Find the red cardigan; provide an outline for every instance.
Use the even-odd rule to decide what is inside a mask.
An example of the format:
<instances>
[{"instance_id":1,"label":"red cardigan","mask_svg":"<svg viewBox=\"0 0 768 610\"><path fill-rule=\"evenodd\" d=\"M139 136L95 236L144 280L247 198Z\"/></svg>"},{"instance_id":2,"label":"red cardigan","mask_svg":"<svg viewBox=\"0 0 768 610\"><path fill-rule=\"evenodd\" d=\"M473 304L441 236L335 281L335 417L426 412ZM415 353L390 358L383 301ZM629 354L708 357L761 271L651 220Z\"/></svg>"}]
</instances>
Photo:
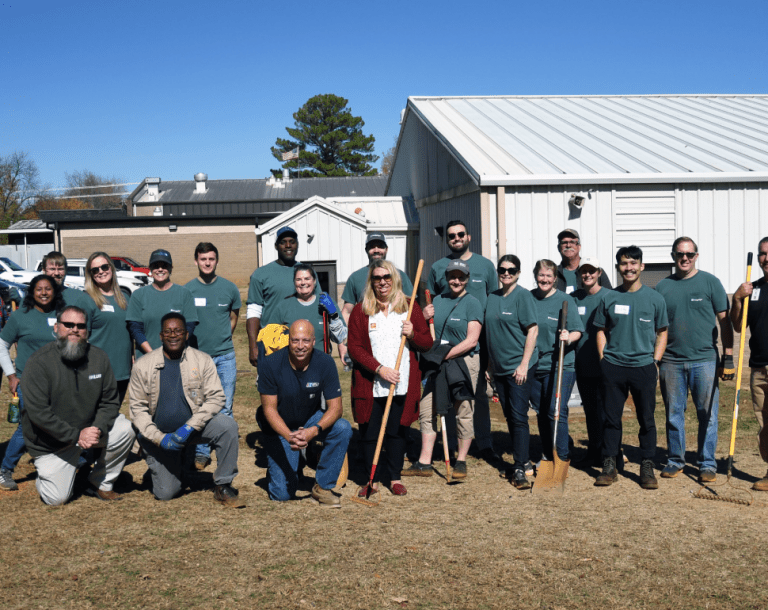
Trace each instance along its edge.
<instances>
[{"instance_id":1,"label":"red cardigan","mask_svg":"<svg viewBox=\"0 0 768 610\"><path fill-rule=\"evenodd\" d=\"M351 393L353 415L356 423L360 424L369 422L373 401L373 384L377 367L381 364L374 358L368 331L368 316L363 313L362 306L359 302L354 308L350 316L348 334L348 352L354 364ZM405 404L400 424L404 426L409 426L418 419L418 406L421 395L421 376L416 355L412 352L427 352L432 346L433 341L428 327L418 303L414 303L411 319L414 326L414 338L406 342L403 358L407 355L410 359L409 381Z\"/></svg>"}]
</instances>

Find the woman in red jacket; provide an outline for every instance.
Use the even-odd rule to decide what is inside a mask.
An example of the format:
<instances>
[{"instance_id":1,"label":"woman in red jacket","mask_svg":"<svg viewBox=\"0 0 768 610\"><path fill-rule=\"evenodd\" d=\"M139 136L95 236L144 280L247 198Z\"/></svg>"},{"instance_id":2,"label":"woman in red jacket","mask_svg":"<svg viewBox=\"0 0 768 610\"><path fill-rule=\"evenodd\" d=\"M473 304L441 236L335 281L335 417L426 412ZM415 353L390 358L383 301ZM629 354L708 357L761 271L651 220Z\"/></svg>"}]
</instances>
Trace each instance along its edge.
<instances>
[{"instance_id":1,"label":"woman in red jacket","mask_svg":"<svg viewBox=\"0 0 768 610\"><path fill-rule=\"evenodd\" d=\"M355 306L349 319L348 352L354 363L351 395L354 420L358 423L364 447L367 472L371 469L376 445L391 384L397 384L388 419L383 446L386 455L377 468L373 488L378 491L378 480L389 478L393 495L404 495L408 492L401 483L400 476L404 460L408 427L418 419L418 406L421 393L421 377L415 352L426 352L432 347L432 339L420 308L415 302L410 321L406 321L410 299L403 293L400 275L393 264L385 260L376 260L371 264L362 302ZM408 338L399 369L394 369L402 336ZM360 491L360 495L367 495L367 486Z\"/></svg>"}]
</instances>

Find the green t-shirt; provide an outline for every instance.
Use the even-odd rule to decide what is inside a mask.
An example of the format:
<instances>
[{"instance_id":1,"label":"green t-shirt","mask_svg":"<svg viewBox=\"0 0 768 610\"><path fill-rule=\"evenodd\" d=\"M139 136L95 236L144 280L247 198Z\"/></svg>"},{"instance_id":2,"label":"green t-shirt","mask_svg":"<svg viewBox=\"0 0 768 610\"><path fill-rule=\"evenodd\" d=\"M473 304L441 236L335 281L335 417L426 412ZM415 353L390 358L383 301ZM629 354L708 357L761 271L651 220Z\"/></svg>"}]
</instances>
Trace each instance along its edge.
<instances>
[{"instance_id":1,"label":"green t-shirt","mask_svg":"<svg viewBox=\"0 0 768 610\"><path fill-rule=\"evenodd\" d=\"M341 297L344 302L355 304L361 302L363 298L370 266L366 266L350 274ZM413 293L413 286L409 278L403 271L398 269L401 278L403 291L409 298Z\"/></svg>"},{"instance_id":2,"label":"green t-shirt","mask_svg":"<svg viewBox=\"0 0 768 610\"><path fill-rule=\"evenodd\" d=\"M549 298L539 298L534 291L532 295L536 304L538 325L538 335L537 344L539 352L538 373L545 373L557 366L559 345L558 336L558 324L563 302L568 302L566 325L569 332L583 332L584 329L574 298L557 289ZM568 371L575 371L575 353L576 343L565 347L563 370Z\"/></svg>"},{"instance_id":3,"label":"green t-shirt","mask_svg":"<svg viewBox=\"0 0 768 610\"><path fill-rule=\"evenodd\" d=\"M597 330L594 325L594 318L597 307L605 298L609 291L605 288L601 288L596 294L589 294L585 289L578 290L571 295L575 300L580 318L585 329L577 345L575 365L580 374L590 377L600 377L601 375L596 339Z\"/></svg>"},{"instance_id":4,"label":"green t-shirt","mask_svg":"<svg viewBox=\"0 0 768 610\"><path fill-rule=\"evenodd\" d=\"M498 288L498 280L495 266L490 260L478 254L473 253L469 259L464 261L469 266L470 276L467 286L467 292L478 300L484 309L489 294ZM433 295L448 294L449 290L445 275L446 266L454 259L447 257L437 260L432 267L428 278L427 287Z\"/></svg>"},{"instance_id":5,"label":"green t-shirt","mask_svg":"<svg viewBox=\"0 0 768 610\"><path fill-rule=\"evenodd\" d=\"M607 336L607 342L604 351L604 359L614 365L638 368L652 364L657 331L668 326L667 309L663 297L656 291L646 286L641 286L640 290L633 292L627 292L621 287L608 292L604 300L599 304L594 317L594 328L605 328Z\"/></svg>"},{"instance_id":6,"label":"green t-shirt","mask_svg":"<svg viewBox=\"0 0 768 610\"><path fill-rule=\"evenodd\" d=\"M0 338L10 344L17 343L17 356L14 363L17 376L21 375L26 362L33 353L43 346L49 343L55 339L54 326L56 322L56 310L47 313L43 313L34 308L27 311L22 307L11 314L0 335Z\"/></svg>"},{"instance_id":7,"label":"green t-shirt","mask_svg":"<svg viewBox=\"0 0 768 610\"><path fill-rule=\"evenodd\" d=\"M538 323L535 299L527 289L518 286L507 296L502 296L503 288L493 292L488 296L485 311L485 328L489 354L493 364L494 374L502 376L512 375L522 360L527 334L529 327ZM529 364L529 368L538 363L538 351L535 347Z\"/></svg>"},{"instance_id":8,"label":"green t-shirt","mask_svg":"<svg viewBox=\"0 0 768 610\"><path fill-rule=\"evenodd\" d=\"M438 295L433 302L435 310L434 320L437 343L447 342L452 345L456 345L466 339L469 321L477 321L483 324L484 314L482 304L472 295L467 293L458 300L445 295ZM474 349L465 355L474 355L479 353L479 340Z\"/></svg>"},{"instance_id":9,"label":"green t-shirt","mask_svg":"<svg viewBox=\"0 0 768 610\"><path fill-rule=\"evenodd\" d=\"M132 343L126 322L126 310L120 308L114 296L105 296L106 302L100 310L95 308L95 303L89 298L94 305L94 312L91 334L89 338L90 343L106 352L117 381L129 379L131 374L131 349ZM126 299L130 299L129 295L125 295Z\"/></svg>"},{"instance_id":10,"label":"green t-shirt","mask_svg":"<svg viewBox=\"0 0 768 610\"><path fill-rule=\"evenodd\" d=\"M241 300L239 291L235 284L224 278L218 276L209 284L205 284L198 277L184 285L192 295L199 322L194 334L193 346L214 358L232 352L234 348L231 329L230 312L241 308Z\"/></svg>"},{"instance_id":11,"label":"green t-shirt","mask_svg":"<svg viewBox=\"0 0 768 610\"><path fill-rule=\"evenodd\" d=\"M728 298L720 281L712 274L699 270L695 275L687 279L680 279L674 274L660 281L656 287L657 292L662 295L666 303L669 323L668 343L662 360L666 362L704 362L716 360L718 355L717 343L718 331L717 313L728 311Z\"/></svg>"},{"instance_id":12,"label":"green t-shirt","mask_svg":"<svg viewBox=\"0 0 768 610\"><path fill-rule=\"evenodd\" d=\"M126 314L126 320L140 322L144 324L144 333L151 347L155 349L161 346L160 334L161 330L161 320L164 315L171 312L181 313L185 318L187 322L197 322L198 318L191 293L184 287L174 283L169 289L162 291L155 288L150 284L135 291L130 299ZM136 359L140 358L144 353L136 349Z\"/></svg>"},{"instance_id":13,"label":"green t-shirt","mask_svg":"<svg viewBox=\"0 0 768 610\"><path fill-rule=\"evenodd\" d=\"M574 270L570 270L563 267L561 271L565 280L565 288L564 292L570 295L577 289L578 285L578 272Z\"/></svg>"},{"instance_id":14,"label":"green t-shirt","mask_svg":"<svg viewBox=\"0 0 768 610\"><path fill-rule=\"evenodd\" d=\"M316 341L315 346L319 350L323 351L323 320L317 296L314 296L312 302L307 304L300 300L294 296L282 300L278 305L272 319L272 323L285 324L289 326L297 320L305 319L311 322L314 328Z\"/></svg>"},{"instance_id":15,"label":"green t-shirt","mask_svg":"<svg viewBox=\"0 0 768 610\"><path fill-rule=\"evenodd\" d=\"M247 304L257 304L263 307L259 325L263 328L269 324L278 322L274 319L274 312L281 301L295 293L294 277L294 268L279 264L277 260L255 270L251 276L247 300ZM315 293L320 295L320 287L318 282Z\"/></svg>"},{"instance_id":16,"label":"green t-shirt","mask_svg":"<svg viewBox=\"0 0 768 610\"><path fill-rule=\"evenodd\" d=\"M89 333L92 329L92 321L97 312L94 301L91 298L86 292L80 290L62 286L62 296L66 306L76 306L84 310L87 315L87 322Z\"/></svg>"}]
</instances>

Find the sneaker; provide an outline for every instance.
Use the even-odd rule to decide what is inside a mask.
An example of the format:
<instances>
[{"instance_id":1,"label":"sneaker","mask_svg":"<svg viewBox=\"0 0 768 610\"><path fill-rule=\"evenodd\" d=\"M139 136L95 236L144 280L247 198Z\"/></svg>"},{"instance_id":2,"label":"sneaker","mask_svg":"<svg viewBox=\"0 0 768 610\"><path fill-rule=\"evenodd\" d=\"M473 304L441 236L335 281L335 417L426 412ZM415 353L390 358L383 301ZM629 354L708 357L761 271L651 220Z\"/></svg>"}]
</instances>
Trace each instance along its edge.
<instances>
[{"instance_id":1,"label":"sneaker","mask_svg":"<svg viewBox=\"0 0 768 610\"><path fill-rule=\"evenodd\" d=\"M596 486L609 486L618 480L618 473L616 469L616 457L606 457L603 461L603 469L601 473L597 478L594 484Z\"/></svg>"},{"instance_id":2,"label":"sneaker","mask_svg":"<svg viewBox=\"0 0 768 610\"><path fill-rule=\"evenodd\" d=\"M661 472L661 478L673 478L677 477L679 473L684 469L668 462Z\"/></svg>"},{"instance_id":3,"label":"sneaker","mask_svg":"<svg viewBox=\"0 0 768 610\"><path fill-rule=\"evenodd\" d=\"M431 464L422 464L421 462L417 461L412 463L410 467L401 471L401 476L412 476L429 477L433 475L434 470Z\"/></svg>"},{"instance_id":4,"label":"sneaker","mask_svg":"<svg viewBox=\"0 0 768 610\"><path fill-rule=\"evenodd\" d=\"M526 490L531 488L531 483L529 482L523 469L518 468L513 471L512 476L512 483L514 487L520 490Z\"/></svg>"},{"instance_id":5,"label":"sneaker","mask_svg":"<svg viewBox=\"0 0 768 610\"><path fill-rule=\"evenodd\" d=\"M194 464L194 468L198 471L204 471L206 467L210 465L213 462L209 456L199 454L195 456Z\"/></svg>"},{"instance_id":6,"label":"sneaker","mask_svg":"<svg viewBox=\"0 0 768 610\"><path fill-rule=\"evenodd\" d=\"M228 484L216 485L214 492L214 500L215 500L228 508L241 508L246 506L245 502L241 501L237 490L232 487Z\"/></svg>"},{"instance_id":7,"label":"sneaker","mask_svg":"<svg viewBox=\"0 0 768 610\"><path fill-rule=\"evenodd\" d=\"M536 471L536 467L529 459L524 465L524 472L526 476L534 476L534 475Z\"/></svg>"},{"instance_id":8,"label":"sneaker","mask_svg":"<svg viewBox=\"0 0 768 610\"><path fill-rule=\"evenodd\" d=\"M17 484L14 480L12 476L12 472L3 468L0 472L0 489L7 491L15 491L19 489Z\"/></svg>"},{"instance_id":9,"label":"sneaker","mask_svg":"<svg viewBox=\"0 0 768 610\"><path fill-rule=\"evenodd\" d=\"M752 489L756 491L768 491L768 473L766 473L765 477L757 481L753 484Z\"/></svg>"},{"instance_id":10,"label":"sneaker","mask_svg":"<svg viewBox=\"0 0 768 610\"><path fill-rule=\"evenodd\" d=\"M702 470L699 472L698 481L700 483L711 483L716 481L716 472L711 470Z\"/></svg>"},{"instance_id":11,"label":"sneaker","mask_svg":"<svg viewBox=\"0 0 768 610\"><path fill-rule=\"evenodd\" d=\"M658 483L654 473L654 464L652 460L648 459L644 459L641 464L640 475L640 486L644 489L658 489Z\"/></svg>"},{"instance_id":12,"label":"sneaker","mask_svg":"<svg viewBox=\"0 0 768 610\"><path fill-rule=\"evenodd\" d=\"M322 508L341 508L340 497L331 490L322 489L316 482L311 491L311 496L315 502L317 502Z\"/></svg>"},{"instance_id":13,"label":"sneaker","mask_svg":"<svg viewBox=\"0 0 768 610\"><path fill-rule=\"evenodd\" d=\"M466 461L456 461L453 468L452 477L455 479L463 479L467 477L467 468Z\"/></svg>"},{"instance_id":14,"label":"sneaker","mask_svg":"<svg viewBox=\"0 0 768 610\"><path fill-rule=\"evenodd\" d=\"M407 495L407 490L405 486L400 483L396 483L392 485L390 489L392 494L396 496L403 496Z\"/></svg>"}]
</instances>

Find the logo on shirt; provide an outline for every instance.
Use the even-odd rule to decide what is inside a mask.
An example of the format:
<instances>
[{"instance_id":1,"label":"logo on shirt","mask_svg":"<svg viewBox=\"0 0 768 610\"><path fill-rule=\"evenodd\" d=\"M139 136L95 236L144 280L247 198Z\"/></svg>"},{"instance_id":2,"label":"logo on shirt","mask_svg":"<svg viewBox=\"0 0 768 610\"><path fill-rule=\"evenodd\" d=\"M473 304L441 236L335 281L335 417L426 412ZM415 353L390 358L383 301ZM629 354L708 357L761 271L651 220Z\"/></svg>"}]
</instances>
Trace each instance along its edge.
<instances>
[{"instance_id":1,"label":"logo on shirt","mask_svg":"<svg viewBox=\"0 0 768 610\"><path fill-rule=\"evenodd\" d=\"M174 309L170 309L170 312L181 313L181 310Z\"/></svg>"},{"instance_id":2,"label":"logo on shirt","mask_svg":"<svg viewBox=\"0 0 768 610\"><path fill-rule=\"evenodd\" d=\"M455 318L450 318L451 321L459 322L462 320Z\"/></svg>"},{"instance_id":3,"label":"logo on shirt","mask_svg":"<svg viewBox=\"0 0 768 610\"><path fill-rule=\"evenodd\" d=\"M648 319L639 318L639 321L643 322L647 322L648 323L652 322L652 320Z\"/></svg>"},{"instance_id":4,"label":"logo on shirt","mask_svg":"<svg viewBox=\"0 0 768 610\"><path fill-rule=\"evenodd\" d=\"M374 329L375 331L376 327L376 323L371 322L369 327L371 328L369 329Z\"/></svg>"},{"instance_id":5,"label":"logo on shirt","mask_svg":"<svg viewBox=\"0 0 768 610\"><path fill-rule=\"evenodd\" d=\"M308 388L312 388L319 387L319 382L307 382L306 387Z\"/></svg>"},{"instance_id":6,"label":"logo on shirt","mask_svg":"<svg viewBox=\"0 0 768 610\"><path fill-rule=\"evenodd\" d=\"M102 376L102 374L92 374L94 375L89 375L89 380L91 380L100 379Z\"/></svg>"},{"instance_id":7,"label":"logo on shirt","mask_svg":"<svg viewBox=\"0 0 768 610\"><path fill-rule=\"evenodd\" d=\"M484 280L476 279L472 279L471 281L475 283L482 283L483 281Z\"/></svg>"},{"instance_id":8,"label":"logo on shirt","mask_svg":"<svg viewBox=\"0 0 768 610\"><path fill-rule=\"evenodd\" d=\"M507 312L501 311L502 315L512 315L512 312Z\"/></svg>"},{"instance_id":9,"label":"logo on shirt","mask_svg":"<svg viewBox=\"0 0 768 610\"><path fill-rule=\"evenodd\" d=\"M692 302L700 302L704 300L705 299L701 298L696 299L692 298L691 301Z\"/></svg>"},{"instance_id":10,"label":"logo on shirt","mask_svg":"<svg viewBox=\"0 0 768 610\"><path fill-rule=\"evenodd\" d=\"M218 304L219 307L228 307L228 304L224 303L226 304Z\"/></svg>"}]
</instances>

